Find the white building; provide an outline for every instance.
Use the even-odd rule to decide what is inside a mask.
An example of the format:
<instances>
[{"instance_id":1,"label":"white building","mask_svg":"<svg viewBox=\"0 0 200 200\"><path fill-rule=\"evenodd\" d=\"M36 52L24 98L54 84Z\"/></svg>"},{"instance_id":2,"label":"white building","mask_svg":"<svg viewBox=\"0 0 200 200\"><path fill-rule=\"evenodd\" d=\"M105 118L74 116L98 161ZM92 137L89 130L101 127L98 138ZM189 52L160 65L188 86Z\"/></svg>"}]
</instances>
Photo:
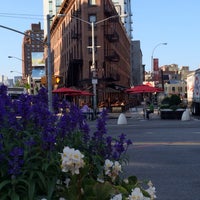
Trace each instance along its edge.
<instances>
[{"instance_id":1,"label":"white building","mask_svg":"<svg viewBox=\"0 0 200 200\"><path fill-rule=\"evenodd\" d=\"M123 17L122 22L124 22L124 26L125 26L127 33L130 39L132 39L132 17L131 4L131 0L112 0L119 15L126 15L128 16L124 18Z\"/></svg>"},{"instance_id":2,"label":"white building","mask_svg":"<svg viewBox=\"0 0 200 200\"><path fill-rule=\"evenodd\" d=\"M57 13L61 5L64 0L43 0L43 5L44 21L44 36L46 36L47 32L47 23L46 18L47 14L54 15Z\"/></svg>"}]
</instances>

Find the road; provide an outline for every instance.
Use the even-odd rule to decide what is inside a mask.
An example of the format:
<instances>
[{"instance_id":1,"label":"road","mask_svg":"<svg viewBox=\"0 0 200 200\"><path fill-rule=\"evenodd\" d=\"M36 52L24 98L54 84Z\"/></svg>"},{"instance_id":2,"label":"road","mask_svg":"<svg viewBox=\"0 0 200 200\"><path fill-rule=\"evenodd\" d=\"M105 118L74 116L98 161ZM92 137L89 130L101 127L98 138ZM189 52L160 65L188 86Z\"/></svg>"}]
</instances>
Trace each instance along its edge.
<instances>
[{"instance_id":1,"label":"road","mask_svg":"<svg viewBox=\"0 0 200 200\"><path fill-rule=\"evenodd\" d=\"M136 175L139 180L151 180L156 188L157 200L200 200L200 120L193 119L189 121L173 120L136 120L128 119L128 125L117 125L117 119L108 120L107 130L109 134L115 137L121 133L124 133L134 142L128 152L129 160L129 164L125 171L128 174ZM90 124L93 129L95 124Z\"/></svg>"}]
</instances>

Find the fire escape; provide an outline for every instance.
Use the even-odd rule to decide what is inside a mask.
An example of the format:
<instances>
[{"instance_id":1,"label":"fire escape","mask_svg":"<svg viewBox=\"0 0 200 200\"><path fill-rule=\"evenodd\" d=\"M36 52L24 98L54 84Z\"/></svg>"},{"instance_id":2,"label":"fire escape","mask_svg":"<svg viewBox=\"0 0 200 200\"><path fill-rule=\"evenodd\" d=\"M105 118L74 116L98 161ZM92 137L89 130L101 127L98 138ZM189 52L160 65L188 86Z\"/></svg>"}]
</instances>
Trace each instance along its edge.
<instances>
[{"instance_id":1,"label":"fire escape","mask_svg":"<svg viewBox=\"0 0 200 200\"><path fill-rule=\"evenodd\" d=\"M103 80L104 78L105 83L119 81L120 79L120 75L117 70L118 62L120 61L120 57L116 50L114 48L114 44L118 42L119 42L119 35L117 31L116 26L119 20L120 19L116 17L116 18L109 19L108 22L105 23L104 28L105 43L104 58L104 75ZM104 13L106 17L117 15L113 6L105 2L104 7ZM109 67L111 66L117 66L115 67Z\"/></svg>"}]
</instances>

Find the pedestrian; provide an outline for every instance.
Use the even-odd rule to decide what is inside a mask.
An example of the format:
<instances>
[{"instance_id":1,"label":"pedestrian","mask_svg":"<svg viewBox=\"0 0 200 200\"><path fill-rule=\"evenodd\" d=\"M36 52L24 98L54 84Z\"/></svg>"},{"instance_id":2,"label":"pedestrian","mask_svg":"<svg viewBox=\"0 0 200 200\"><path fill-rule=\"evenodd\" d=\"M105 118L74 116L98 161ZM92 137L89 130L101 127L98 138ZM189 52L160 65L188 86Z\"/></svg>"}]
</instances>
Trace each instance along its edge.
<instances>
[{"instance_id":1,"label":"pedestrian","mask_svg":"<svg viewBox=\"0 0 200 200\"><path fill-rule=\"evenodd\" d=\"M88 119L89 117L89 112L90 110L88 105L86 104L88 103L83 103L81 110L85 118Z\"/></svg>"},{"instance_id":2,"label":"pedestrian","mask_svg":"<svg viewBox=\"0 0 200 200\"><path fill-rule=\"evenodd\" d=\"M146 118L149 119L149 114L154 113L154 105L152 103L148 102L147 101L146 114Z\"/></svg>"}]
</instances>

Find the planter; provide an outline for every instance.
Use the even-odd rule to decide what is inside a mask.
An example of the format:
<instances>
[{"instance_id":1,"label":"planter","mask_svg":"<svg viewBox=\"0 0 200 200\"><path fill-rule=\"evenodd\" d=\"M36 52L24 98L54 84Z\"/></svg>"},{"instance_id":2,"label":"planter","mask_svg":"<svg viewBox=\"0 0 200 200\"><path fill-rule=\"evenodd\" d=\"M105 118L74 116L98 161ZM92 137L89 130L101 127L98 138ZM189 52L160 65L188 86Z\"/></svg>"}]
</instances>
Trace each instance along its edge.
<instances>
[{"instance_id":1,"label":"planter","mask_svg":"<svg viewBox=\"0 0 200 200\"><path fill-rule=\"evenodd\" d=\"M161 119L176 119L180 120L184 111L186 110L184 109L178 109L174 111L175 110L169 109L161 109L160 111L160 115Z\"/></svg>"}]
</instances>

